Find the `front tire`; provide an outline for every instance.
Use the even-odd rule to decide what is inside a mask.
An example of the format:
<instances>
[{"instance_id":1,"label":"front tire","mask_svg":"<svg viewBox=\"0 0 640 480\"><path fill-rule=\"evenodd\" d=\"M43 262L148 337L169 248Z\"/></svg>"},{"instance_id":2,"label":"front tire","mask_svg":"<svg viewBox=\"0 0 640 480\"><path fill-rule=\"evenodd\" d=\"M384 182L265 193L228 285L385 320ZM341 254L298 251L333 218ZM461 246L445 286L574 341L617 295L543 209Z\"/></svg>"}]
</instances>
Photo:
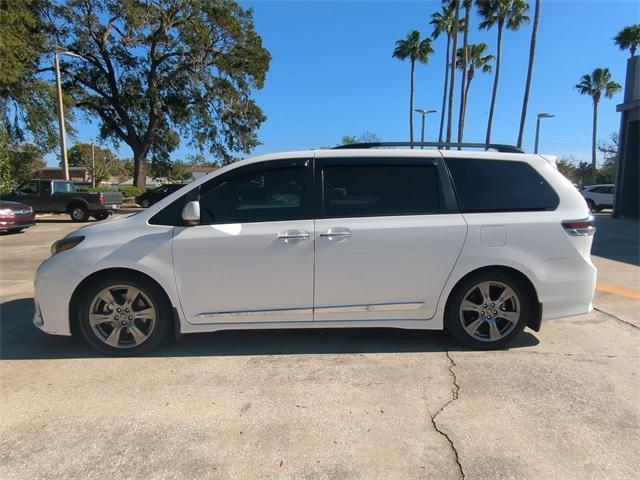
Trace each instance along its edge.
<instances>
[{"instance_id":1,"label":"front tire","mask_svg":"<svg viewBox=\"0 0 640 480\"><path fill-rule=\"evenodd\" d=\"M159 346L170 331L172 307L165 294L155 283L144 277L135 276L109 275L92 282L84 291L79 306L79 329L87 342L94 348L102 353L117 356L135 356L149 351Z\"/></svg>"},{"instance_id":2,"label":"front tire","mask_svg":"<svg viewBox=\"0 0 640 480\"><path fill-rule=\"evenodd\" d=\"M445 313L445 330L458 341L469 348L484 350L505 348L523 331L532 313L534 301L529 290L522 280L514 275L499 271L476 273L463 280L450 295Z\"/></svg>"},{"instance_id":3,"label":"front tire","mask_svg":"<svg viewBox=\"0 0 640 480\"><path fill-rule=\"evenodd\" d=\"M109 213L107 212L100 212L93 215L94 217L97 221L101 221L106 219L109 217Z\"/></svg>"},{"instance_id":4,"label":"front tire","mask_svg":"<svg viewBox=\"0 0 640 480\"><path fill-rule=\"evenodd\" d=\"M146 199L144 199L140 201L140 206L144 208L148 208L151 204L150 200Z\"/></svg>"}]
</instances>

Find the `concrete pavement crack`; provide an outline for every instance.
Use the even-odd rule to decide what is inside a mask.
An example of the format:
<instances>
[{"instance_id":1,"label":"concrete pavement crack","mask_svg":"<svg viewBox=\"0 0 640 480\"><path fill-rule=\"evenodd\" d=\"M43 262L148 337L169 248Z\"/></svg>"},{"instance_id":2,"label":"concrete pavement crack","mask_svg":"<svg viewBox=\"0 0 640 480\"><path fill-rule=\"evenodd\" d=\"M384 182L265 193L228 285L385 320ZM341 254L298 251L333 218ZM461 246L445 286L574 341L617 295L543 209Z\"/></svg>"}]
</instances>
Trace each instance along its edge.
<instances>
[{"instance_id":1,"label":"concrete pavement crack","mask_svg":"<svg viewBox=\"0 0 640 480\"><path fill-rule=\"evenodd\" d=\"M434 415L430 416L433 427L438 433L446 439L453 453L460 475L460 479L465 479L465 474L462 465L460 461L458 452L452 440L447 433L442 430L438 425L436 420L440 413L441 413L452 403L458 399L460 387L457 381L457 377L454 370L456 364L451 356L449 351L447 351L446 356L449 361L449 374L452 378L453 385L451 390L452 398L443 405Z\"/></svg>"},{"instance_id":2,"label":"concrete pavement crack","mask_svg":"<svg viewBox=\"0 0 640 480\"><path fill-rule=\"evenodd\" d=\"M640 327L637 326L630 322L624 320L612 314L600 309L594 306L594 310L606 315L620 322L630 326L636 329L640 329Z\"/></svg>"}]
</instances>

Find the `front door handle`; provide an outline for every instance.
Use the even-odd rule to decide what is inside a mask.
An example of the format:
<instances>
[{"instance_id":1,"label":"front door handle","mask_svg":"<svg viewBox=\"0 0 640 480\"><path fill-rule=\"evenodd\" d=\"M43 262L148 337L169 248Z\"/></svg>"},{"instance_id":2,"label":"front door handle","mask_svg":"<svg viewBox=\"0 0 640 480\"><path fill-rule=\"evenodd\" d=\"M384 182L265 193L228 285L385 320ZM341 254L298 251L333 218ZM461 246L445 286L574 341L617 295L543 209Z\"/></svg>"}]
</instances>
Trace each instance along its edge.
<instances>
[{"instance_id":1,"label":"front door handle","mask_svg":"<svg viewBox=\"0 0 640 480\"><path fill-rule=\"evenodd\" d=\"M325 231L320 233L320 236L326 238L330 240L334 238L343 238L351 236L351 230L345 227L333 227Z\"/></svg>"},{"instance_id":2,"label":"front door handle","mask_svg":"<svg viewBox=\"0 0 640 480\"><path fill-rule=\"evenodd\" d=\"M310 233L304 230L293 229L289 230L286 230L278 234L278 238L285 241L292 240L302 240L310 237Z\"/></svg>"}]
</instances>

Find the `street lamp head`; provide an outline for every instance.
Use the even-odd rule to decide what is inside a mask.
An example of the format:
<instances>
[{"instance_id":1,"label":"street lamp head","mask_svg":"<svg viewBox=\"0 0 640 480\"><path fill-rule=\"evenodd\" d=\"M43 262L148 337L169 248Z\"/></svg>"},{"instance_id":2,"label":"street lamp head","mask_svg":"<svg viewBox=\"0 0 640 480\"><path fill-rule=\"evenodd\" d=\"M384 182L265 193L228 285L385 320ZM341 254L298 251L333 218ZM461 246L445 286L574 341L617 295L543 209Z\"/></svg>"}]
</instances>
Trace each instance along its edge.
<instances>
[{"instance_id":1,"label":"street lamp head","mask_svg":"<svg viewBox=\"0 0 640 480\"><path fill-rule=\"evenodd\" d=\"M431 113L435 113L438 111L436 110L419 109L415 109L415 112L424 115Z\"/></svg>"},{"instance_id":2,"label":"street lamp head","mask_svg":"<svg viewBox=\"0 0 640 480\"><path fill-rule=\"evenodd\" d=\"M540 112L542 113L538 113L537 117L540 118L551 118L555 117L555 114L544 112Z\"/></svg>"},{"instance_id":3,"label":"street lamp head","mask_svg":"<svg viewBox=\"0 0 640 480\"><path fill-rule=\"evenodd\" d=\"M53 46L53 50L56 55L64 55L76 58L85 58L80 55L69 51L68 50L58 46Z\"/></svg>"}]
</instances>

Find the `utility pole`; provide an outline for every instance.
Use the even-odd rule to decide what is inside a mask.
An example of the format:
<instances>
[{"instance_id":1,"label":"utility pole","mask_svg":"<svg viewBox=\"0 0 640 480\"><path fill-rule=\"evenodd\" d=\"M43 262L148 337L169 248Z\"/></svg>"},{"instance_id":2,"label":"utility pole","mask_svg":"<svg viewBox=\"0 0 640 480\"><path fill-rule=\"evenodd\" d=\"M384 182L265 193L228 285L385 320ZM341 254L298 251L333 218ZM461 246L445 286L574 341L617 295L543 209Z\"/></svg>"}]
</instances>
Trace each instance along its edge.
<instances>
[{"instance_id":1,"label":"utility pole","mask_svg":"<svg viewBox=\"0 0 640 480\"><path fill-rule=\"evenodd\" d=\"M66 136L66 131L64 117L64 110L59 61L59 55L66 55L78 58L83 58L83 57L74 53L70 52L58 47L54 47L54 66L56 79L57 101L57 105L59 125L59 131L62 165L63 175L63 179L68 181L70 179L67 153Z\"/></svg>"},{"instance_id":2,"label":"utility pole","mask_svg":"<svg viewBox=\"0 0 640 480\"><path fill-rule=\"evenodd\" d=\"M95 174L95 144L92 140L91 145L91 165L92 165L91 169L92 187L94 188L96 187Z\"/></svg>"}]
</instances>

